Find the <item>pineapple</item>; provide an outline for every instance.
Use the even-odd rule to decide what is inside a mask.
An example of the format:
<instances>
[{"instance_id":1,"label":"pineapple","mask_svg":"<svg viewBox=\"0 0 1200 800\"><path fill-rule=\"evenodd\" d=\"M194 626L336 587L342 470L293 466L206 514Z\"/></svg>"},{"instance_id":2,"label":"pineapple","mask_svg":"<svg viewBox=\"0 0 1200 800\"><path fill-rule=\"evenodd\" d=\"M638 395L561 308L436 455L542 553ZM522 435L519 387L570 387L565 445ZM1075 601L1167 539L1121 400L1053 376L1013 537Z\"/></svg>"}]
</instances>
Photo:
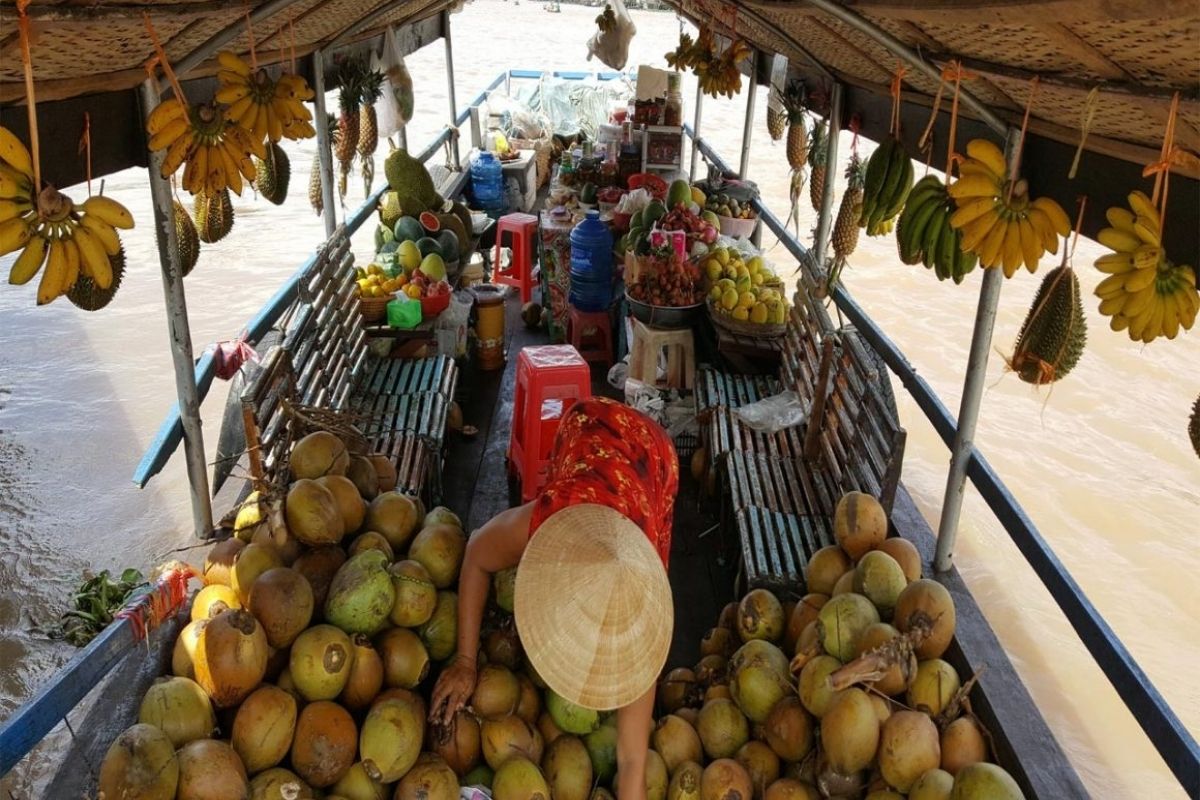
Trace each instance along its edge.
<instances>
[{"instance_id":1,"label":"pineapple","mask_svg":"<svg viewBox=\"0 0 1200 800\"><path fill-rule=\"evenodd\" d=\"M808 154L808 135L805 124L804 109L804 101L805 93L804 84L799 81L793 81L788 87L783 96L783 104L787 114L787 156L790 167L797 171L802 169L806 162Z\"/></svg>"},{"instance_id":2,"label":"pineapple","mask_svg":"<svg viewBox=\"0 0 1200 800\"><path fill-rule=\"evenodd\" d=\"M348 172L358 145L360 134L360 117L359 106L361 101L362 85L364 71L359 63L347 60L340 65L338 71L340 115L338 121L339 140L334 149L334 154L344 173Z\"/></svg>"},{"instance_id":3,"label":"pineapple","mask_svg":"<svg viewBox=\"0 0 1200 800\"><path fill-rule=\"evenodd\" d=\"M823 201L826 173L827 142L828 134L827 123L822 121L813 128L809 143L808 158L810 169L809 189L810 201L814 210L818 212Z\"/></svg>"},{"instance_id":4,"label":"pineapple","mask_svg":"<svg viewBox=\"0 0 1200 800\"><path fill-rule=\"evenodd\" d=\"M374 160L373 156L378 144L378 133L376 113L374 105L382 93L383 74L375 71L369 71L364 74L361 89L360 127L357 151L360 157L365 191L369 195L374 174Z\"/></svg>"},{"instance_id":5,"label":"pineapple","mask_svg":"<svg viewBox=\"0 0 1200 800\"><path fill-rule=\"evenodd\" d=\"M779 92L773 87L770 92L766 114L766 120L768 131L772 141L780 141L785 134L787 119Z\"/></svg>"},{"instance_id":6,"label":"pineapple","mask_svg":"<svg viewBox=\"0 0 1200 800\"><path fill-rule=\"evenodd\" d=\"M314 154L310 174L310 179L308 192L310 204L319 217L323 212L323 197L319 150ZM330 133L331 143L335 149L341 141L341 133L337 126L335 117L327 113L327 129Z\"/></svg>"},{"instance_id":7,"label":"pineapple","mask_svg":"<svg viewBox=\"0 0 1200 800\"><path fill-rule=\"evenodd\" d=\"M842 197L832 234L831 241L835 256L830 270L826 287L827 293L835 286L848 257L854 252L859 238L858 220L861 213L863 202L863 189L865 182L865 164L856 154L852 154L846 173L848 181L847 188Z\"/></svg>"}]
</instances>

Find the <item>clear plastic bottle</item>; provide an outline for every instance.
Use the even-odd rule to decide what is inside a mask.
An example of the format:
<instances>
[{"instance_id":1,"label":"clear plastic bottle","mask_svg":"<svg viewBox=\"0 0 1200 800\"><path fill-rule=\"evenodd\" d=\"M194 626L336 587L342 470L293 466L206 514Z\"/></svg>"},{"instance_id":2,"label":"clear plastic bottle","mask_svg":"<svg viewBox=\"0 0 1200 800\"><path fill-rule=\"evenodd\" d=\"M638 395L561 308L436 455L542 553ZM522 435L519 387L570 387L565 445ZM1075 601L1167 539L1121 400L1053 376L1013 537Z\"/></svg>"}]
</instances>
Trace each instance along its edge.
<instances>
[{"instance_id":1,"label":"clear plastic bottle","mask_svg":"<svg viewBox=\"0 0 1200 800\"><path fill-rule=\"evenodd\" d=\"M683 110L683 101L680 89L681 73L669 73L668 78L668 87L663 114L663 125L677 127L682 126Z\"/></svg>"}]
</instances>

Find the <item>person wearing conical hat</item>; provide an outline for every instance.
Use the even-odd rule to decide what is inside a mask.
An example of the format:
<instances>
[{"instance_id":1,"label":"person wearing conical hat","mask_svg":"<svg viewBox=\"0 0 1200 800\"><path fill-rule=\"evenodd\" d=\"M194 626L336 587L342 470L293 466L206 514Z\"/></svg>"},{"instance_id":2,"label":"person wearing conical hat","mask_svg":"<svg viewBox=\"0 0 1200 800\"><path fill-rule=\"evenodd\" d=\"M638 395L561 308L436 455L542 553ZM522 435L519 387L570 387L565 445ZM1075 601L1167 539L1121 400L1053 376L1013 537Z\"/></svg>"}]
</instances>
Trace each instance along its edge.
<instances>
[{"instance_id":1,"label":"person wearing conical hat","mask_svg":"<svg viewBox=\"0 0 1200 800\"><path fill-rule=\"evenodd\" d=\"M610 399L593 398L577 402L564 413L551 451L547 482L535 500L497 515L473 534L466 549L459 585L457 657L439 677L432 696L430 720L449 727L474 691L481 622L493 573L516 566L514 612L518 633L529 662L551 690L577 705L600 711L617 710L617 795L623 800L645 798L645 770L657 679L665 663L673 632L673 605L666 569L670 550L673 507L678 485L678 459L670 438L658 424L636 410Z\"/></svg>"}]
</instances>

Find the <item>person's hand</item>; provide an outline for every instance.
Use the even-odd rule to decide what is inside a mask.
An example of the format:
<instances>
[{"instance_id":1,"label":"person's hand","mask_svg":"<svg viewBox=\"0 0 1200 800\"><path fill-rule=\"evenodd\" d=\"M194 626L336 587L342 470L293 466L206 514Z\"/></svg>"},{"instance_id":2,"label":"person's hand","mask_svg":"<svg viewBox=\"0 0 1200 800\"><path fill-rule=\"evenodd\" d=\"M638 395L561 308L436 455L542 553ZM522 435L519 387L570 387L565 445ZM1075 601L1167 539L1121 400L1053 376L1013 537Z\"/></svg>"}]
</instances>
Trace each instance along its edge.
<instances>
[{"instance_id":1,"label":"person's hand","mask_svg":"<svg viewBox=\"0 0 1200 800\"><path fill-rule=\"evenodd\" d=\"M431 722L448 727L454 722L456 715L464 706L472 694L476 685L477 673L475 666L466 658L460 656L439 676L433 692L429 718Z\"/></svg>"}]
</instances>

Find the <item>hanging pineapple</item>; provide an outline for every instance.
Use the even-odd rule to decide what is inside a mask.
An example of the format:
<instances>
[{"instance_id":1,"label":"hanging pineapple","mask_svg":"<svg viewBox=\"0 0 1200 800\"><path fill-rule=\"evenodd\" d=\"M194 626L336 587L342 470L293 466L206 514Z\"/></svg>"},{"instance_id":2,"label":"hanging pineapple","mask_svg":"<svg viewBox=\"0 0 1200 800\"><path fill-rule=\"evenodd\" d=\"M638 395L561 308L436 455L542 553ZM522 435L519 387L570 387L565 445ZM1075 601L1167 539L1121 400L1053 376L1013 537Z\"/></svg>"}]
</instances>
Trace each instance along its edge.
<instances>
[{"instance_id":1,"label":"hanging pineapple","mask_svg":"<svg viewBox=\"0 0 1200 800\"><path fill-rule=\"evenodd\" d=\"M831 238L831 242L835 255L826 286L826 291L831 291L838 281L839 276L848 258L855 250L859 236L858 218L861 214L865 181L865 163L853 152L846 172L847 188L842 197Z\"/></svg>"},{"instance_id":2,"label":"hanging pineapple","mask_svg":"<svg viewBox=\"0 0 1200 800\"><path fill-rule=\"evenodd\" d=\"M787 118L778 88L772 87L769 94L766 115L767 128L772 141L780 141L786 132Z\"/></svg>"},{"instance_id":3,"label":"hanging pineapple","mask_svg":"<svg viewBox=\"0 0 1200 800\"><path fill-rule=\"evenodd\" d=\"M346 193L346 185L358 144L360 133L360 114L359 110L364 72L361 63L351 60L345 60L339 65L338 72L340 114L337 126L340 136L334 148L334 154L340 166L339 179L339 193L343 198Z\"/></svg>"},{"instance_id":4,"label":"hanging pineapple","mask_svg":"<svg viewBox=\"0 0 1200 800\"><path fill-rule=\"evenodd\" d=\"M314 153L311 169L308 193L310 204L319 217L323 212L323 190L320 163L320 149ZM336 150L341 140L341 132L337 126L335 117L331 114L327 114L327 129L330 133L332 147Z\"/></svg>"},{"instance_id":5,"label":"hanging pineapple","mask_svg":"<svg viewBox=\"0 0 1200 800\"><path fill-rule=\"evenodd\" d=\"M808 163L810 168L809 187L810 202L815 211L819 211L823 201L826 175L826 165L828 130L827 123L822 119L812 130L809 143L808 156Z\"/></svg>"},{"instance_id":6,"label":"hanging pineapple","mask_svg":"<svg viewBox=\"0 0 1200 800\"><path fill-rule=\"evenodd\" d=\"M786 150L789 164L793 171L800 171L806 163L808 152L808 135L805 124L804 110L805 88L803 82L798 80L790 82L782 98L788 121Z\"/></svg>"},{"instance_id":7,"label":"hanging pineapple","mask_svg":"<svg viewBox=\"0 0 1200 800\"><path fill-rule=\"evenodd\" d=\"M357 145L357 151L361 159L361 166L366 194L370 193L374 175L374 155L378 142L378 131L376 113L374 104L382 95L383 74L375 71L369 71L364 74L362 82L359 137Z\"/></svg>"}]
</instances>

